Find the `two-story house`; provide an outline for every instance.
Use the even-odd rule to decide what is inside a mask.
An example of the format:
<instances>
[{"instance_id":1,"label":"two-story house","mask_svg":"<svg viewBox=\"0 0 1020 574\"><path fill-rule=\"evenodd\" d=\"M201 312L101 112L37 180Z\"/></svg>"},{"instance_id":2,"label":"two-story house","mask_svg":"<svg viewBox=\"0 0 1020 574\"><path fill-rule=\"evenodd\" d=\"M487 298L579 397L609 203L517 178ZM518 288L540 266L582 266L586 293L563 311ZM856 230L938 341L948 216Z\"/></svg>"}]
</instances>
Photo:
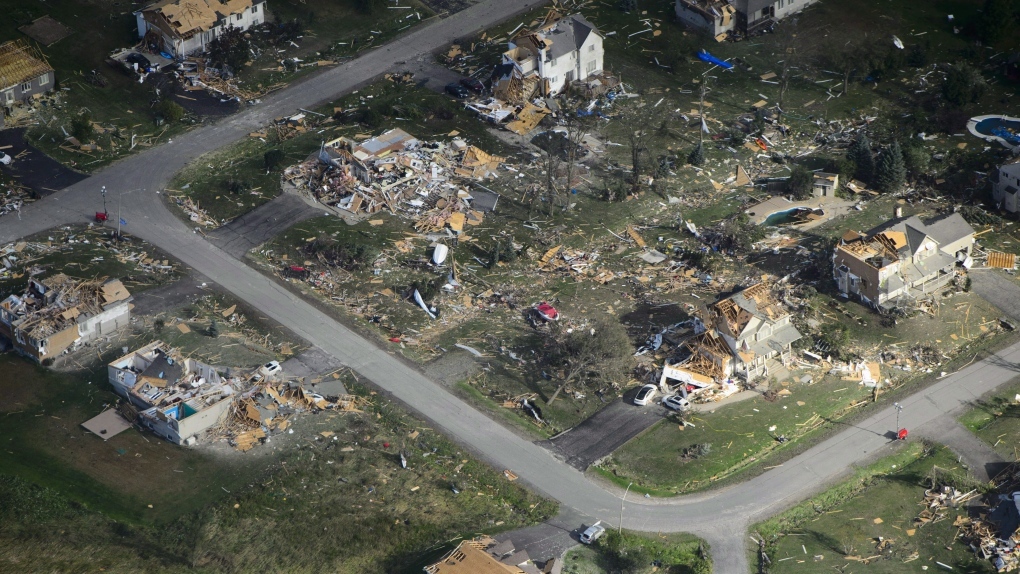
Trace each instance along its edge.
<instances>
[{"instance_id":1,"label":"two-story house","mask_svg":"<svg viewBox=\"0 0 1020 574\"><path fill-rule=\"evenodd\" d=\"M1002 165L991 173L992 189L994 201L1007 211L1011 213L1016 213L1020 208L1020 204L1017 197L1020 192L1020 158L1010 163Z\"/></svg>"},{"instance_id":2,"label":"two-story house","mask_svg":"<svg viewBox=\"0 0 1020 574\"><path fill-rule=\"evenodd\" d=\"M894 219L866 233L848 231L836 245L833 257L833 276L841 293L848 297L854 294L863 302L876 308L894 307L900 301L914 301L928 296L946 285L953 277L956 264L966 262L974 242L974 231L959 213L955 213L943 218L925 223L915 216Z\"/></svg>"},{"instance_id":3,"label":"two-story house","mask_svg":"<svg viewBox=\"0 0 1020 574\"><path fill-rule=\"evenodd\" d=\"M10 108L17 103L22 102L35 95L53 91L55 83L54 71L40 51L24 41L18 40L0 44L0 108ZM3 127L3 114L0 112L0 127Z\"/></svg>"},{"instance_id":4,"label":"two-story house","mask_svg":"<svg viewBox=\"0 0 1020 574\"><path fill-rule=\"evenodd\" d=\"M575 80L583 80L603 70L604 60L603 36L599 33L596 27L579 14L574 14L549 23L535 31L522 29L509 40L508 49L502 56L502 63L497 69L498 76L493 83L493 94L503 100L523 103L535 95L547 96L558 93Z\"/></svg>"},{"instance_id":5,"label":"two-story house","mask_svg":"<svg viewBox=\"0 0 1020 574\"><path fill-rule=\"evenodd\" d=\"M161 50L175 57L182 57L203 51L206 45L229 27L246 30L266 21L266 0L161 0L134 12L139 38L149 38L159 46Z\"/></svg>"},{"instance_id":6,"label":"two-story house","mask_svg":"<svg viewBox=\"0 0 1020 574\"><path fill-rule=\"evenodd\" d=\"M680 20L691 27L718 37L731 31L742 33L752 33L765 27L772 23L801 10L818 0L675 0L675 13Z\"/></svg>"},{"instance_id":7,"label":"two-story house","mask_svg":"<svg viewBox=\"0 0 1020 574\"><path fill-rule=\"evenodd\" d=\"M30 279L27 288L21 295L13 294L0 302L0 335L10 341L17 352L37 362L53 358L75 345L88 342L109 334L127 325L130 319L130 294L120 280L96 281L79 281L61 273L44 279Z\"/></svg>"},{"instance_id":8,"label":"two-story house","mask_svg":"<svg viewBox=\"0 0 1020 574\"><path fill-rule=\"evenodd\" d=\"M728 360L721 365L726 377L739 376L749 381L768 375L770 362L778 356L787 357L791 353L792 343L801 338L801 334L791 322L790 315L782 304L774 298L769 283L760 282L709 305L705 323L707 328L724 343L729 353Z\"/></svg>"}]
</instances>

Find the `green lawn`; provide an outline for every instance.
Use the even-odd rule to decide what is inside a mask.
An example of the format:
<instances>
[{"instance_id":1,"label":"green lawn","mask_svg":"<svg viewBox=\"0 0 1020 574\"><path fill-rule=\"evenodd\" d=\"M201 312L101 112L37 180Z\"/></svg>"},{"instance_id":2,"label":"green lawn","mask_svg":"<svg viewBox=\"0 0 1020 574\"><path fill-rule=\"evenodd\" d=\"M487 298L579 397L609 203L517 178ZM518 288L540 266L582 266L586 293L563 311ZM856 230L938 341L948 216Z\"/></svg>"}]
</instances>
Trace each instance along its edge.
<instances>
[{"instance_id":1,"label":"green lawn","mask_svg":"<svg viewBox=\"0 0 1020 574\"><path fill-rule=\"evenodd\" d=\"M11 269L0 270L0 292L5 298L7 294L23 291L32 269L41 270L44 276L62 272L70 276L83 279L106 278L120 278L131 293L139 293L149 288L171 282L180 277L181 270L174 262L170 264L171 269L162 270L140 265L143 260L150 258L157 261L170 258L151 245L125 234L130 241L118 244L110 239L110 228L75 225L54 229L23 239L26 244L22 251L11 254L16 258ZM118 258L118 253L125 255L124 259Z\"/></svg>"},{"instance_id":2,"label":"green lawn","mask_svg":"<svg viewBox=\"0 0 1020 574\"><path fill-rule=\"evenodd\" d=\"M935 561L949 565L956 571L971 573L994 572L989 561L980 561L962 541L954 541L959 529L952 525L957 516L967 516L965 508L949 509L945 519L922 525L916 523L925 489L931 488L930 475L936 466L943 477L965 493L976 486L956 461L956 456L943 447L933 447L925 453L922 444L913 443L896 454L857 471L852 478L778 516L752 527L750 531L755 538L764 537L771 564L766 570L773 574L814 573L841 566L850 571L886 574L920 571L925 565L929 571L942 569ZM751 564L758 564L758 552L755 548ZM880 540L888 541L888 547L876 548ZM869 563L860 562L869 557Z\"/></svg>"},{"instance_id":3,"label":"green lawn","mask_svg":"<svg viewBox=\"0 0 1020 574\"><path fill-rule=\"evenodd\" d=\"M657 572L672 574L704 574L712 571L708 546L694 536L685 534L657 535L629 532L618 533L610 530L592 546L579 546L566 553L562 570L563 574L610 574L618 572L626 572L632 574L649 574Z\"/></svg>"},{"instance_id":4,"label":"green lawn","mask_svg":"<svg viewBox=\"0 0 1020 574\"><path fill-rule=\"evenodd\" d=\"M245 455L226 447L180 448L133 429L104 442L77 426L113 399L104 382L105 368L65 375L40 369L7 354L0 358L0 428L5 446L0 450L0 532L7 542L0 556L0 570L26 572L83 572L98 569L110 572L311 572L326 569L347 573L418 572L451 537L495 532L539 522L555 513L555 505L526 492L398 408L373 396L350 378L344 383L371 403L364 414L308 413L294 419L294 434L282 434ZM409 468L401 470L398 452L406 455Z\"/></svg>"},{"instance_id":5,"label":"green lawn","mask_svg":"<svg viewBox=\"0 0 1020 574\"><path fill-rule=\"evenodd\" d=\"M964 425L994 448L1006 461L1018 460L1017 446L1020 442L1020 401L1016 398L1020 392L1020 381L1015 380L1009 384L1000 388L990 396L975 400L972 404L972 409L963 414L959 419Z\"/></svg>"}]
</instances>

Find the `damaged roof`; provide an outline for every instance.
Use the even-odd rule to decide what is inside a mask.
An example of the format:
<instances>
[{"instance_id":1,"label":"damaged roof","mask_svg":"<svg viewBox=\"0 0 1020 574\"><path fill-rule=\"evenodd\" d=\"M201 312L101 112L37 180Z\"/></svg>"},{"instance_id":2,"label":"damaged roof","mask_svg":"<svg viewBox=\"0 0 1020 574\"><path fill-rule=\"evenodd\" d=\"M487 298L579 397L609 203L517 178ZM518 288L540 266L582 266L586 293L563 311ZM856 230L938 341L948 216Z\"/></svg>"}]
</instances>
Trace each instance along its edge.
<instances>
[{"instance_id":1,"label":"damaged roof","mask_svg":"<svg viewBox=\"0 0 1020 574\"><path fill-rule=\"evenodd\" d=\"M188 37L200 32L209 30L216 26L219 21L229 16L241 13L253 5L253 0L161 0L142 9L142 12L148 12L158 14L164 18L170 25L174 32L183 37Z\"/></svg>"},{"instance_id":2,"label":"damaged roof","mask_svg":"<svg viewBox=\"0 0 1020 574\"><path fill-rule=\"evenodd\" d=\"M0 90L8 89L19 84L33 80L47 73L53 72L53 68L48 63L43 55L36 49L23 40L16 40L0 44Z\"/></svg>"},{"instance_id":3,"label":"damaged roof","mask_svg":"<svg viewBox=\"0 0 1020 574\"><path fill-rule=\"evenodd\" d=\"M906 235L907 246L912 254L916 253L925 235L941 245L948 245L974 234L974 230L958 212L948 216L925 223L916 216L891 220L873 229L865 235L874 236L884 232L885 236L889 237L891 233L899 232Z\"/></svg>"}]
</instances>

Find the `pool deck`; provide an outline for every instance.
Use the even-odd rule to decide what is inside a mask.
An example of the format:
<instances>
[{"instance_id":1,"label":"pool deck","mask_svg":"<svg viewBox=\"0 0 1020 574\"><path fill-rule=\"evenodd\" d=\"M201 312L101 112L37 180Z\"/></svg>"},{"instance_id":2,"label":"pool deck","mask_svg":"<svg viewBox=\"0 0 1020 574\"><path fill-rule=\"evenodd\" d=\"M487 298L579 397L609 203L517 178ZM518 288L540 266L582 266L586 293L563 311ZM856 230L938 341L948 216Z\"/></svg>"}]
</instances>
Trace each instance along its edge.
<instances>
[{"instance_id":1,"label":"pool deck","mask_svg":"<svg viewBox=\"0 0 1020 574\"><path fill-rule=\"evenodd\" d=\"M998 119L1008 122L1014 122L1020 124L1020 118L1017 118L999 114L992 114L988 115L976 116L967 121L967 129L971 134L984 140L990 143L999 143L1005 147L1015 152L1020 152L1020 145L1014 145L1010 143L1002 138L992 135L982 133L977 130L977 126L981 121L989 119Z\"/></svg>"},{"instance_id":2,"label":"pool deck","mask_svg":"<svg viewBox=\"0 0 1020 574\"><path fill-rule=\"evenodd\" d=\"M809 199L800 201L790 201L782 196L776 196L753 206L746 211L751 222L760 225L773 213L789 210L800 207L815 209L821 208L824 212L824 216L816 220L801 224L788 226L801 230L806 230L818 226L834 217L848 213L857 202L833 197L813 197Z\"/></svg>"}]
</instances>

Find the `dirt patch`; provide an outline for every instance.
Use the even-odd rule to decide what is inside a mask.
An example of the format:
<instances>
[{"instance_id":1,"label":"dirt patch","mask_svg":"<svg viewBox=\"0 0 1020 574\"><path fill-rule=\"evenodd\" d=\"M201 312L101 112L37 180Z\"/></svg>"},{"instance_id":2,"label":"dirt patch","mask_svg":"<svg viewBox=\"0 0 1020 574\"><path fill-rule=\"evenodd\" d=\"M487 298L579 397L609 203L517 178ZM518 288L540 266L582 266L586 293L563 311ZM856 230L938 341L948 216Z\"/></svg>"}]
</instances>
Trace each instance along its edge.
<instances>
[{"instance_id":1,"label":"dirt patch","mask_svg":"<svg viewBox=\"0 0 1020 574\"><path fill-rule=\"evenodd\" d=\"M449 352L425 366L424 371L426 376L445 385L453 385L470 377L479 371L479 365L471 354L465 351Z\"/></svg>"},{"instance_id":2,"label":"dirt patch","mask_svg":"<svg viewBox=\"0 0 1020 574\"><path fill-rule=\"evenodd\" d=\"M72 33L71 29L47 15L37 19L30 24L19 27L18 30L25 34L37 42L46 46L49 46L66 37Z\"/></svg>"},{"instance_id":3,"label":"dirt patch","mask_svg":"<svg viewBox=\"0 0 1020 574\"><path fill-rule=\"evenodd\" d=\"M40 196L46 196L79 182L88 177L70 169L26 142L24 138L25 127L0 131L0 147L8 145L14 146L4 151L15 159L10 166L2 166L3 171L14 177L19 183L28 187Z\"/></svg>"}]
</instances>

